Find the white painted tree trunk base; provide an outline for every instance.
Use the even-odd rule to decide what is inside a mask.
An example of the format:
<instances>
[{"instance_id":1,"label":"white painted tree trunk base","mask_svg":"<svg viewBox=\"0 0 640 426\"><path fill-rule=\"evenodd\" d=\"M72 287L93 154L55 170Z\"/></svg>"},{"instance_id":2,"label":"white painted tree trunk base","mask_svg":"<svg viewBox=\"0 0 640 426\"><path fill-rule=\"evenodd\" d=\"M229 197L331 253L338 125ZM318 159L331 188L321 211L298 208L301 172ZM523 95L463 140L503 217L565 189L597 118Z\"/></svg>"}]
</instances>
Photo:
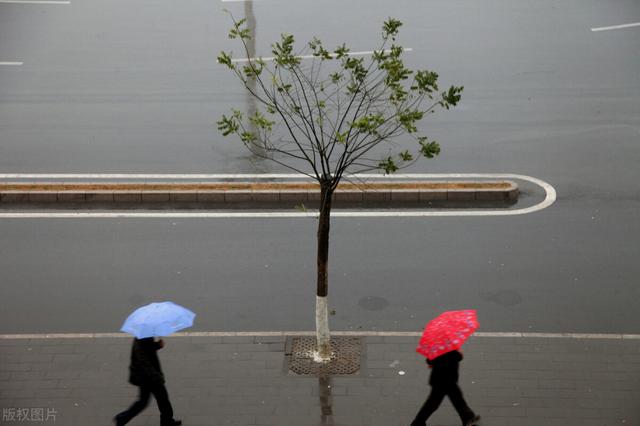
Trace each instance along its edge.
<instances>
[{"instance_id":1,"label":"white painted tree trunk base","mask_svg":"<svg viewBox=\"0 0 640 426\"><path fill-rule=\"evenodd\" d=\"M328 320L328 301L327 297L316 296L316 328L317 350L314 354L314 360L317 362L328 362L331 356L330 335Z\"/></svg>"}]
</instances>

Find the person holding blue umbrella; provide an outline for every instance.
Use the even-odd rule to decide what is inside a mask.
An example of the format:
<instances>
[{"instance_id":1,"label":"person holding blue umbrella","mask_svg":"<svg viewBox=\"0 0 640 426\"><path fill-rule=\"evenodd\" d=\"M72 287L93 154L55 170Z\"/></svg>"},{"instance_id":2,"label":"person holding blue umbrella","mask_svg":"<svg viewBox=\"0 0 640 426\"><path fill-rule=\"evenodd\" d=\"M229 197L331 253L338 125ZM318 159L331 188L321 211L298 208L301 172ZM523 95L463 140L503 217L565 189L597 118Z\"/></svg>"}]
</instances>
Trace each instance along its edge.
<instances>
[{"instance_id":1,"label":"person holding blue umbrella","mask_svg":"<svg viewBox=\"0 0 640 426\"><path fill-rule=\"evenodd\" d=\"M139 388L139 398L126 410L116 415L114 419L116 425L121 426L125 425L141 412L148 404L151 394L155 398L161 415L160 426L180 426L182 422L173 418L173 409L165 385L165 380L156 351L164 347L164 341L160 339L156 341L154 337L159 336L167 336L175 332L193 325L195 314L188 309L170 302L161 303L152 303L135 310L126 320L120 330L134 335L131 356L129 382Z\"/></svg>"}]
</instances>

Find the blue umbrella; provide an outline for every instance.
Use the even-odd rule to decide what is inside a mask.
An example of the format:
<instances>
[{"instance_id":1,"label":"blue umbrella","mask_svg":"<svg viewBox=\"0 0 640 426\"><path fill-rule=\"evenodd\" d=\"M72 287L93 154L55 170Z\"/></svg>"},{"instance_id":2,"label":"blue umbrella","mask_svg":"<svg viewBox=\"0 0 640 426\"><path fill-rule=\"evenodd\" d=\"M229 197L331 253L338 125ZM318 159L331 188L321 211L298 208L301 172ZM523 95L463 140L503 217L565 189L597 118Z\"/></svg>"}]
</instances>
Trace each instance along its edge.
<instances>
[{"instance_id":1,"label":"blue umbrella","mask_svg":"<svg viewBox=\"0 0 640 426\"><path fill-rule=\"evenodd\" d=\"M153 303L141 307L134 311L125 321L120 330L129 333L140 339L142 338L158 336L167 336L173 333L193 325L193 321L195 317L195 313L183 307L172 302Z\"/></svg>"}]
</instances>

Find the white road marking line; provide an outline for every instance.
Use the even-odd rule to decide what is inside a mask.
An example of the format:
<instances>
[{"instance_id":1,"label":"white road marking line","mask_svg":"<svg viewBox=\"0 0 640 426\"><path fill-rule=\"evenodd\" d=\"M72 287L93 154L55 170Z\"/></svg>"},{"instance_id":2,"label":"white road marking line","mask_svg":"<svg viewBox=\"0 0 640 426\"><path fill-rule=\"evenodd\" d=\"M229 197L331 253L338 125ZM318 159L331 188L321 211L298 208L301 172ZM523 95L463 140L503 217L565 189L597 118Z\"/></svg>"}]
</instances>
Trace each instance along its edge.
<instances>
[{"instance_id":1,"label":"white road marking line","mask_svg":"<svg viewBox=\"0 0 640 426\"><path fill-rule=\"evenodd\" d=\"M258 59L262 59L264 61L272 61L276 58L272 57L261 57L257 58L240 58L232 59L231 62L234 63L248 62L249 60L254 61ZM375 51L361 51L357 52L349 52L346 56L361 56L372 55ZM315 57L314 55L300 55L295 58L306 59L311 59ZM403 51L408 52L413 51L413 48L404 48ZM385 50L384 53L389 53L391 50ZM331 54L332 58L336 54Z\"/></svg>"},{"instance_id":2,"label":"white road marking line","mask_svg":"<svg viewBox=\"0 0 640 426\"><path fill-rule=\"evenodd\" d=\"M0 62L0 66L22 66L23 64L23 62Z\"/></svg>"},{"instance_id":3,"label":"white road marking line","mask_svg":"<svg viewBox=\"0 0 640 426\"><path fill-rule=\"evenodd\" d=\"M635 22L637 23L624 24L620 25L603 27L591 28L591 31L594 32L612 30L621 29L640 26L640 22Z\"/></svg>"},{"instance_id":4,"label":"white road marking line","mask_svg":"<svg viewBox=\"0 0 640 426\"><path fill-rule=\"evenodd\" d=\"M640 340L640 335L636 334L583 333L546 333L524 332L476 332L472 336L483 338L531 338L587 340L600 339L621 340ZM249 331L241 332L218 331L216 332L180 332L172 334L170 337L274 337L315 335L315 331ZM0 334L0 339L88 339L111 338L132 338L129 334L120 332L118 333L38 333L16 334ZM332 331L332 336L346 336L369 337L377 336L384 337L418 337L422 335L422 331Z\"/></svg>"},{"instance_id":5,"label":"white road marking line","mask_svg":"<svg viewBox=\"0 0 640 426\"><path fill-rule=\"evenodd\" d=\"M67 5L71 3L70 1L60 0L0 0L0 3L19 4L34 4L55 5Z\"/></svg>"},{"instance_id":6,"label":"white road marking line","mask_svg":"<svg viewBox=\"0 0 640 426\"><path fill-rule=\"evenodd\" d=\"M527 181L542 187L546 193L544 201L526 208L509 210L412 211L338 211L332 212L332 217L352 218L373 217L450 217L511 216L527 214L542 210L552 205L556 201L557 195L555 189L547 182L527 175L511 174L401 174L385 176L370 174L357 175L358 179L441 179L445 178L456 179L517 179ZM0 219L57 218L313 218L318 217L318 212L176 212L90 212L0 212ZM68 176L80 176L84 178L91 176L117 176L121 178L126 176L130 178L144 176L164 177L171 176L205 176L221 178L255 178L259 179L276 178L293 178L301 179L300 175L285 174L203 175L108 175L104 174L88 175L76 175L34 174L28 175L10 174L0 175L0 178L35 177L45 178Z\"/></svg>"}]
</instances>

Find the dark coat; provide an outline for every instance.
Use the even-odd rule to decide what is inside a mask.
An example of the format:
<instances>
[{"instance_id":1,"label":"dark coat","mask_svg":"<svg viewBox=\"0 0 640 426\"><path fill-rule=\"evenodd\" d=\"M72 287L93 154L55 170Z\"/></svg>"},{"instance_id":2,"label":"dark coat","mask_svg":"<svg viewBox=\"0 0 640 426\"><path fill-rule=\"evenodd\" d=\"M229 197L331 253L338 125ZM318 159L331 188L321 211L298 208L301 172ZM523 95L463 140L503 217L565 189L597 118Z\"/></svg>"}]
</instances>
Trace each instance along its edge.
<instances>
[{"instance_id":1,"label":"dark coat","mask_svg":"<svg viewBox=\"0 0 640 426\"><path fill-rule=\"evenodd\" d=\"M427 359L427 363L432 366L432 370L429 382L430 385L436 387L441 386L445 386L457 383L459 376L459 363L463 358L462 354L456 350L442 355L430 361Z\"/></svg>"},{"instance_id":2,"label":"dark coat","mask_svg":"<svg viewBox=\"0 0 640 426\"><path fill-rule=\"evenodd\" d=\"M163 384L165 381L157 354L157 350L160 349L160 344L151 337L150 338L134 339L131 353L131 357L129 382L134 385L139 386L147 386L152 387L156 385Z\"/></svg>"}]
</instances>

